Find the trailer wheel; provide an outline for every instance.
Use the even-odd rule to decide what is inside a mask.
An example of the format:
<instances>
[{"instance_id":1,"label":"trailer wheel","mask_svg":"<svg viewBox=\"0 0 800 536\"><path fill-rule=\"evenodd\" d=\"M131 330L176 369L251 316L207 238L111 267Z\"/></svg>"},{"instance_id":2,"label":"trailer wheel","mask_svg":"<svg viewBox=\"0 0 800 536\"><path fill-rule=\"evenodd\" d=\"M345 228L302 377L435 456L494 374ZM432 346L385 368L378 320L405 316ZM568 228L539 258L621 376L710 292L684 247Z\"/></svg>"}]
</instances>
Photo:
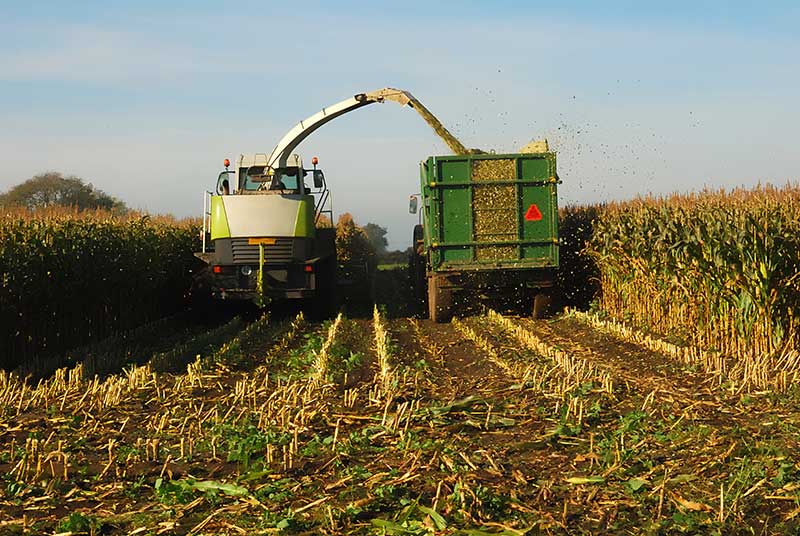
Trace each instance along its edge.
<instances>
[{"instance_id":1,"label":"trailer wheel","mask_svg":"<svg viewBox=\"0 0 800 536\"><path fill-rule=\"evenodd\" d=\"M430 278L428 286L428 299L429 317L436 323L445 323L450 321L452 317L452 311L453 291L449 289L444 289L440 287L441 283L441 279L434 276Z\"/></svg>"},{"instance_id":2,"label":"trailer wheel","mask_svg":"<svg viewBox=\"0 0 800 536\"><path fill-rule=\"evenodd\" d=\"M532 317L535 319L542 319L548 317L550 313L552 302L552 298L550 293L538 292L533 296L533 302Z\"/></svg>"}]
</instances>

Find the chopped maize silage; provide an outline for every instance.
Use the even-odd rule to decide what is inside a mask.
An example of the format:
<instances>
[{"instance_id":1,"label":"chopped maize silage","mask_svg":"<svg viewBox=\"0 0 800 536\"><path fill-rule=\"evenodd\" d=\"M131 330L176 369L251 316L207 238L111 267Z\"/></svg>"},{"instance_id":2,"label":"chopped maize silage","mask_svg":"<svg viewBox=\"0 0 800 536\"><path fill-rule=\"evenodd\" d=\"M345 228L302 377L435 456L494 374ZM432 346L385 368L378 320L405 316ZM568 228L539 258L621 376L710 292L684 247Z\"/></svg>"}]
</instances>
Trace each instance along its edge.
<instances>
[{"instance_id":1,"label":"chopped maize silage","mask_svg":"<svg viewBox=\"0 0 800 536\"><path fill-rule=\"evenodd\" d=\"M473 186L473 240L480 242L500 242L517 240L517 221L516 188L513 184L482 184ZM498 159L496 160L473 160L471 178L474 182L493 181L512 181L516 179L516 162L510 159ZM477 260L498 260L518 258L517 246L504 246L488 245L476 247L475 254Z\"/></svg>"},{"instance_id":2,"label":"chopped maize silage","mask_svg":"<svg viewBox=\"0 0 800 536\"><path fill-rule=\"evenodd\" d=\"M477 184L473 186L473 206L482 210L496 210L512 211L516 214L515 199L515 186L512 184Z\"/></svg>"},{"instance_id":3,"label":"chopped maize silage","mask_svg":"<svg viewBox=\"0 0 800 536\"><path fill-rule=\"evenodd\" d=\"M518 260L518 250L516 246L476 246L475 256L476 260L483 261Z\"/></svg>"},{"instance_id":4,"label":"chopped maize silage","mask_svg":"<svg viewBox=\"0 0 800 536\"><path fill-rule=\"evenodd\" d=\"M515 159L492 159L488 160L478 159L474 159L472 163L471 177L472 181L515 181L517 176Z\"/></svg>"},{"instance_id":5,"label":"chopped maize silage","mask_svg":"<svg viewBox=\"0 0 800 536\"><path fill-rule=\"evenodd\" d=\"M408 95L412 106L434 131L448 146L456 155L468 154L470 152L456 137L452 135L436 117L420 102L412 96Z\"/></svg>"},{"instance_id":6,"label":"chopped maize silage","mask_svg":"<svg viewBox=\"0 0 800 536\"><path fill-rule=\"evenodd\" d=\"M473 199L474 236L476 240L506 241L515 239L517 234L516 207L514 202L515 194L515 187L511 185L494 186L488 185L474 186Z\"/></svg>"}]
</instances>

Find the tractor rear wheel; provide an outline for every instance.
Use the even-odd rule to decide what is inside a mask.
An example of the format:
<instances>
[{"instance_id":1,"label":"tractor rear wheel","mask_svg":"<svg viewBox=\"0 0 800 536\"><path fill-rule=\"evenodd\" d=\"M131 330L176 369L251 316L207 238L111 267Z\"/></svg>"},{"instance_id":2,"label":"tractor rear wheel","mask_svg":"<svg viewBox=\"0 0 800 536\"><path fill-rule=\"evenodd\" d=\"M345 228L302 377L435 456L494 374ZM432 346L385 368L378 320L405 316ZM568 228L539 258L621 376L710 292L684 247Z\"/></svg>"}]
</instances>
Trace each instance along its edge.
<instances>
[{"instance_id":1,"label":"tractor rear wheel","mask_svg":"<svg viewBox=\"0 0 800 536\"><path fill-rule=\"evenodd\" d=\"M445 323L450 321L452 317L453 297L453 292L451 289L441 288L441 284L442 280L436 276L432 276L429 281L428 288L428 306L430 319L437 323Z\"/></svg>"}]
</instances>

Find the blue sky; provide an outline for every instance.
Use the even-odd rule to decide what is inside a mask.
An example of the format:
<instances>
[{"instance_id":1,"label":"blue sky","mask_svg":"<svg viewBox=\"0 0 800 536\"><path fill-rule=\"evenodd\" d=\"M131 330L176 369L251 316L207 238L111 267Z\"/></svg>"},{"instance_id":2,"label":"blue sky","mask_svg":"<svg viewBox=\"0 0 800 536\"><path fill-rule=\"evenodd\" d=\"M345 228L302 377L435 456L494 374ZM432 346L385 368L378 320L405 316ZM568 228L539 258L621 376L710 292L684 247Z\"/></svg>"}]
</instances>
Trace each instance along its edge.
<instances>
[{"instance_id":1,"label":"blue sky","mask_svg":"<svg viewBox=\"0 0 800 536\"><path fill-rule=\"evenodd\" d=\"M359 92L391 86L410 90L469 146L511 152L533 138L547 137L559 154L562 203L583 203L710 187L781 183L799 178L800 10L793 2L511 2L146 2L10 2L2 0L0 60L0 190L48 169L78 175L136 207L183 216L200 215L202 190L212 187L223 159L247 152L269 152L286 130L321 108ZM390 103L360 109L325 126L298 148L305 159L318 155L334 194L335 209L388 227L391 247L407 247L414 218L407 214L407 196L418 190L418 162L432 154L447 154L447 149L413 112Z\"/></svg>"}]
</instances>

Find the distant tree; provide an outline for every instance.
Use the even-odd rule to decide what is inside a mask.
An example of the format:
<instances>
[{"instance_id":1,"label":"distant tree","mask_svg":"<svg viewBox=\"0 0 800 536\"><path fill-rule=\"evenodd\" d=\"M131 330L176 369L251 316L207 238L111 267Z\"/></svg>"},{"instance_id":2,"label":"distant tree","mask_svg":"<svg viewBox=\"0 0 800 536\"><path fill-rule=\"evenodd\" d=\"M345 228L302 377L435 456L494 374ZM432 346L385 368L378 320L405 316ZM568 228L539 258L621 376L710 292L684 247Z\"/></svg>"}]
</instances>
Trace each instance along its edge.
<instances>
[{"instance_id":1,"label":"distant tree","mask_svg":"<svg viewBox=\"0 0 800 536\"><path fill-rule=\"evenodd\" d=\"M388 242L386 238L387 230L386 228L373 223L367 223L363 228L363 229L374 248L377 255L382 256L387 252Z\"/></svg>"},{"instance_id":2,"label":"distant tree","mask_svg":"<svg viewBox=\"0 0 800 536\"><path fill-rule=\"evenodd\" d=\"M383 255L379 259L380 264L389 265L408 264L412 250L411 246L405 250L398 250L388 251Z\"/></svg>"},{"instance_id":3,"label":"distant tree","mask_svg":"<svg viewBox=\"0 0 800 536\"><path fill-rule=\"evenodd\" d=\"M373 267L377 264L375 251L363 228L358 226L350 213L343 213L338 219L336 227L336 248L338 261L342 264L358 264Z\"/></svg>"},{"instance_id":4,"label":"distant tree","mask_svg":"<svg viewBox=\"0 0 800 536\"><path fill-rule=\"evenodd\" d=\"M80 178L74 176L64 177L60 172L47 172L35 176L12 188L4 194L0 194L0 206L19 206L31 209L42 208L55 205L75 207L81 210L92 209L106 209L124 213L128 210L124 202L107 194L101 190L97 189L91 184L86 183Z\"/></svg>"}]
</instances>

